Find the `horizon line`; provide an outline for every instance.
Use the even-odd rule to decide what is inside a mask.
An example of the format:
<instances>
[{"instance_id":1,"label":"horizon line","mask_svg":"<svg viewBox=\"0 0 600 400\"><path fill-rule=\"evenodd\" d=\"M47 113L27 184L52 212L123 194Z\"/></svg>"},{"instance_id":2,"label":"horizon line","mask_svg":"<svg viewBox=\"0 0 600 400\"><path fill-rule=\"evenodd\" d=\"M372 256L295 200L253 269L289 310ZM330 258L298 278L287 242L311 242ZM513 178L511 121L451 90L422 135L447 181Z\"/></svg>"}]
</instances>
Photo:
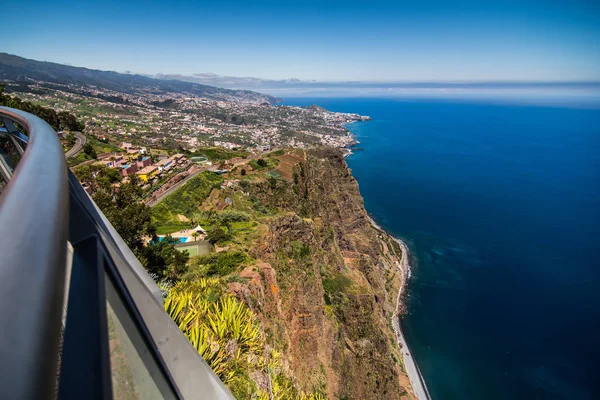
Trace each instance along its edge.
<instances>
[{"instance_id":1,"label":"horizon line","mask_svg":"<svg viewBox=\"0 0 600 400\"><path fill-rule=\"evenodd\" d=\"M160 72L152 73L144 73L129 71L119 71L108 69L101 69L75 65L65 62L59 62L33 59L6 52L0 52L0 54L4 54L28 60L91 70L116 73L127 75L136 75L143 76L155 79L167 80L161 76L171 76L175 75L192 78L204 75L211 75L217 78L252 79L275 83L281 82L282 83L287 82L295 84L334 84L338 85L375 84L407 85L430 84L462 84L466 85L473 84L529 84L533 85L554 84L600 84L600 77L593 80L586 79L580 80L542 80L538 81L528 80L503 79L491 80L466 80L462 79L454 80L438 80L434 79L430 80L343 80L339 81L333 80L300 79L291 77L278 79L274 78L264 78L249 76L243 76L221 75L211 72L199 73L194 73L190 75L179 73L164 73ZM172 78L176 80L182 79Z\"/></svg>"}]
</instances>

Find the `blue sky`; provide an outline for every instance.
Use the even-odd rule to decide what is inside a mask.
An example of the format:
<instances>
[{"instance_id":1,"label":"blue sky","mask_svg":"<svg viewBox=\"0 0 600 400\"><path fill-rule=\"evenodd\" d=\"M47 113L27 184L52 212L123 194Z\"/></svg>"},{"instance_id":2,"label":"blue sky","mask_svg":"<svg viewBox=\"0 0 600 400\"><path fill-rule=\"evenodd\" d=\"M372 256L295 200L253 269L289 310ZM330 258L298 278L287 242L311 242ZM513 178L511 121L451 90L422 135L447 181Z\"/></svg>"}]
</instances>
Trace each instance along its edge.
<instances>
[{"instance_id":1,"label":"blue sky","mask_svg":"<svg viewBox=\"0 0 600 400\"><path fill-rule=\"evenodd\" d=\"M362 0L358 1L254 1L250 2L152 1L21 0L2 5L3 13L12 22L0 24L0 51L35 59L121 72L189 74L211 72L224 75L277 79L294 78L327 81L359 80L364 81L486 81L490 80L549 81L600 80L600 1L507 0L455 1L451 0L397 1Z\"/></svg>"}]
</instances>

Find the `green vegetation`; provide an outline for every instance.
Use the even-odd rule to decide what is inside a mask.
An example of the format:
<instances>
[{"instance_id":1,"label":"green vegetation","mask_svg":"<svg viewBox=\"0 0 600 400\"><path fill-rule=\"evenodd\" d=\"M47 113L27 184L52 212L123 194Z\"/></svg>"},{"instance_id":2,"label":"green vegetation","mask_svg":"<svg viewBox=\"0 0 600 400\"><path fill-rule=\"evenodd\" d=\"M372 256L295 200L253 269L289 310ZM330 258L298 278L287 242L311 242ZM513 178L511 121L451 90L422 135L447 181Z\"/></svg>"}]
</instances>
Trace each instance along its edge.
<instances>
[{"instance_id":1,"label":"green vegetation","mask_svg":"<svg viewBox=\"0 0 600 400\"><path fill-rule=\"evenodd\" d=\"M311 393L298 392L291 379L286 373L281 358L281 353L268 345L257 318L245 304L229 294L223 294L222 282L215 278L204 278L193 282L181 281L170 290L164 304L165 309L199 353L219 377L229 388L236 399L281 400L326 400L319 392ZM262 390L255 379L259 376L268 381L272 395L266 390Z\"/></svg>"},{"instance_id":2,"label":"green vegetation","mask_svg":"<svg viewBox=\"0 0 600 400\"><path fill-rule=\"evenodd\" d=\"M192 344L223 382L228 385L239 384L239 379L249 383L250 379L245 371L265 369L265 362L261 354L264 349L264 341L258 321L252 312L242 303L234 297L229 295L222 295L219 279L202 279L195 282L181 281L170 290L164 305L165 309L188 338ZM240 397L240 389L234 395L238 398L248 398L245 396ZM226 351L229 346L238 349L232 352Z\"/></svg>"},{"instance_id":3,"label":"green vegetation","mask_svg":"<svg viewBox=\"0 0 600 400\"><path fill-rule=\"evenodd\" d=\"M312 263L311 256L311 250L309 246L305 243L298 241L293 241L292 243L291 250L289 255L298 265L303 266L307 266Z\"/></svg>"},{"instance_id":4,"label":"green vegetation","mask_svg":"<svg viewBox=\"0 0 600 400\"><path fill-rule=\"evenodd\" d=\"M330 343L338 351L346 345L363 352L357 345L365 342L364 354L387 368L392 366L395 354L387 348L395 341L390 328L380 321L385 310L377 303L387 295L371 284L379 285L376 266L368 252L378 247L367 234L340 238L343 223L338 223L339 214L328 215L328 208L337 194L331 187L344 181L329 182L340 171L332 171L331 176L315 173L314 165L286 165L286 179L277 179L274 175L264 178L277 164L275 157L265 156L242 177L239 168L221 176L207 172L198 175L151 210L151 224L162 223L157 232L166 234L200 225L207 233L205 239L217 249L201 256L191 256L168 235L160 242L151 242L135 253L162 284L166 309L193 345L238 399L323 399L328 390L331 364L307 371L297 369L290 361L322 347L309 332L313 329L312 321L306 321L306 330L282 320L280 306L286 313L298 296L299 312L313 312L324 317L314 322L333 330L337 339ZM110 186L118 178L105 170L82 167L82 179L97 173L95 185ZM338 240L361 254L358 258L341 252ZM380 384L377 378L356 384L376 391ZM234 184L220 188L223 179L231 179ZM354 363L352 355L348 353L344 362ZM385 342L376 342L380 333L384 334ZM209 251L208 243L203 242L201 251ZM301 393L300 388L311 389L312 394ZM391 255L397 250L389 243ZM346 263L346 256L354 260Z\"/></svg>"},{"instance_id":5,"label":"green vegetation","mask_svg":"<svg viewBox=\"0 0 600 400\"><path fill-rule=\"evenodd\" d=\"M226 232L223 228L216 226L218 227L213 227L207 232L206 239L207 240L213 245L219 243L225 242L231 239L231 235Z\"/></svg>"},{"instance_id":6,"label":"green vegetation","mask_svg":"<svg viewBox=\"0 0 600 400\"><path fill-rule=\"evenodd\" d=\"M96 159L98 154L112 152L119 152L123 150L107 141L102 141L97 139L92 136L86 135L86 143L83 148L83 151L76 156L68 159L67 162L69 166L76 166L86 161ZM67 137L69 150L72 147L75 141L75 136L70 133Z\"/></svg>"},{"instance_id":7,"label":"green vegetation","mask_svg":"<svg viewBox=\"0 0 600 400\"><path fill-rule=\"evenodd\" d=\"M254 160L250 160L249 165L256 171L260 171L262 170L275 168L279 164L279 160L276 158L266 157L268 158L261 158Z\"/></svg>"},{"instance_id":8,"label":"green vegetation","mask_svg":"<svg viewBox=\"0 0 600 400\"><path fill-rule=\"evenodd\" d=\"M352 283L352 280L341 274L339 274L332 277L328 277L323 280L323 288L326 293L332 294L340 292L344 292L346 289L350 287Z\"/></svg>"},{"instance_id":9,"label":"green vegetation","mask_svg":"<svg viewBox=\"0 0 600 400\"><path fill-rule=\"evenodd\" d=\"M4 94L4 85L0 83L0 106L5 106L14 108L31 113L43 119L56 130L82 131L86 126L75 118L75 116L65 111L56 112L54 109L43 107L28 101L24 101L17 97Z\"/></svg>"},{"instance_id":10,"label":"green vegetation","mask_svg":"<svg viewBox=\"0 0 600 400\"><path fill-rule=\"evenodd\" d=\"M75 168L73 171L80 182L85 186L87 186L91 189L92 197L94 197L98 191L103 190L110 192L113 190L112 185L120 181L121 177L118 170L100 165L91 164L93 165L87 165Z\"/></svg>"},{"instance_id":11,"label":"green vegetation","mask_svg":"<svg viewBox=\"0 0 600 400\"><path fill-rule=\"evenodd\" d=\"M67 159L67 165L70 167L78 165L86 161L93 160L90 156L83 152L80 152L77 156L73 157Z\"/></svg>"},{"instance_id":12,"label":"green vegetation","mask_svg":"<svg viewBox=\"0 0 600 400\"><path fill-rule=\"evenodd\" d=\"M97 154L113 152L119 152L123 150L121 148L107 141L103 141L96 138L92 136L87 136L87 143L92 145Z\"/></svg>"},{"instance_id":13,"label":"green vegetation","mask_svg":"<svg viewBox=\"0 0 600 400\"><path fill-rule=\"evenodd\" d=\"M180 242L176 239L168 235L160 240L154 240L147 245L142 253L143 257L145 258L148 271L161 278L167 278L173 280L178 279L180 275L186 271L186 267L189 255L186 250L182 252L173 247Z\"/></svg>"},{"instance_id":14,"label":"green vegetation","mask_svg":"<svg viewBox=\"0 0 600 400\"><path fill-rule=\"evenodd\" d=\"M274 157L281 156L285 154L285 151L283 149L279 149L281 150L274 151L268 154L269 157Z\"/></svg>"},{"instance_id":15,"label":"green vegetation","mask_svg":"<svg viewBox=\"0 0 600 400\"><path fill-rule=\"evenodd\" d=\"M222 177L211 172L206 171L193 178L176 191L170 195L152 209L152 217L156 224L161 225L172 225L180 223L179 215L183 215L189 218L197 211L202 203L209 195L213 188L218 188L223 181Z\"/></svg>"},{"instance_id":16,"label":"green vegetation","mask_svg":"<svg viewBox=\"0 0 600 400\"><path fill-rule=\"evenodd\" d=\"M156 234L159 235L165 235L180 231L184 229L190 228L189 224L182 224L180 225L168 225L160 226L156 228Z\"/></svg>"},{"instance_id":17,"label":"green vegetation","mask_svg":"<svg viewBox=\"0 0 600 400\"><path fill-rule=\"evenodd\" d=\"M194 153L207 157L211 162L224 161L229 160L236 157L246 158L248 156L248 152L243 150L231 150L219 147L209 147L205 148L200 148Z\"/></svg>"},{"instance_id":18,"label":"green vegetation","mask_svg":"<svg viewBox=\"0 0 600 400\"><path fill-rule=\"evenodd\" d=\"M90 157L91 159L95 159L97 156L97 154L92 144L87 142L86 143L83 147L83 153Z\"/></svg>"},{"instance_id":19,"label":"green vegetation","mask_svg":"<svg viewBox=\"0 0 600 400\"><path fill-rule=\"evenodd\" d=\"M247 260L247 256L243 253L239 252L219 252L197 257L190 260L190 264L188 268L188 272L182 277L185 279L195 279L203 277L208 277L216 275L221 276L225 276L237 270L238 267Z\"/></svg>"},{"instance_id":20,"label":"green vegetation","mask_svg":"<svg viewBox=\"0 0 600 400\"><path fill-rule=\"evenodd\" d=\"M150 208L140 201L142 192L135 175L131 177L130 181L119 186L114 184L120 181L120 176L118 170L99 165L88 165L74 169L75 173L81 183L89 187L93 199L129 247L148 271L160 278L176 279L184 271L188 258L188 253L177 251L174 246L177 242L169 236L161 241L146 245L143 237L150 237L156 240L156 227L152 221Z\"/></svg>"}]
</instances>

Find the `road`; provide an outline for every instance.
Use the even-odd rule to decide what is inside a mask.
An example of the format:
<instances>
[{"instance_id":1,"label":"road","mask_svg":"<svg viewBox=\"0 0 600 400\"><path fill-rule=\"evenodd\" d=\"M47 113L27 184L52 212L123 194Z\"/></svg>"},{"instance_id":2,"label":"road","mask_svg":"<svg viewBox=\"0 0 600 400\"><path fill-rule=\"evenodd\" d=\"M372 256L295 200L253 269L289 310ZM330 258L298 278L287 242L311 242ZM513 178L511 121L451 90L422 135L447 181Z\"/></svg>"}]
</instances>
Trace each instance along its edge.
<instances>
[{"instance_id":1,"label":"road","mask_svg":"<svg viewBox=\"0 0 600 400\"><path fill-rule=\"evenodd\" d=\"M65 153L65 157L70 158L78 155L82 150L86 142L86 138L82 133L78 132L74 132L75 138L76 136L76 141L74 145L70 150Z\"/></svg>"}]
</instances>

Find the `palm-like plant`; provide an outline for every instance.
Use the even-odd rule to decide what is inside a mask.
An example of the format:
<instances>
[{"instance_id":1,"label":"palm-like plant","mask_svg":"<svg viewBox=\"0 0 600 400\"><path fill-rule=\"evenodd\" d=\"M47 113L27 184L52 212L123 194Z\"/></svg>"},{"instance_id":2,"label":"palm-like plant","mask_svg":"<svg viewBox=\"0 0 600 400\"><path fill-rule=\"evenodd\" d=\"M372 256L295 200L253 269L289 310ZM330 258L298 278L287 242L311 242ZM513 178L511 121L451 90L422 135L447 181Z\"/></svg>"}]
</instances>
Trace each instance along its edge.
<instances>
[{"instance_id":1,"label":"palm-like plant","mask_svg":"<svg viewBox=\"0 0 600 400\"><path fill-rule=\"evenodd\" d=\"M281 362L281 353L273 349L266 351L266 342L258 321L255 315L245 304L229 294L221 295L221 284L218 278L205 278L195 281L180 281L170 289L163 307L183 332L197 351L226 385L231 385L248 378L246 374L254 369L268 374L270 384L268 392L257 388L252 393L252 399L269 400L295 399L300 400L326 400L320 393L298 393L292 382L283 370Z\"/></svg>"},{"instance_id":2,"label":"palm-like plant","mask_svg":"<svg viewBox=\"0 0 600 400\"><path fill-rule=\"evenodd\" d=\"M263 346L263 339L258 322L252 312L241 302L231 295L225 295L216 301L211 301L210 294L219 284L217 279L201 279L195 282L182 281L174 286L169 293L164 305L165 309L197 350L216 373L226 384L236 377L237 370L236 366L251 367L247 361L253 359L257 360L261 357L248 357L252 355L259 356Z\"/></svg>"}]
</instances>

